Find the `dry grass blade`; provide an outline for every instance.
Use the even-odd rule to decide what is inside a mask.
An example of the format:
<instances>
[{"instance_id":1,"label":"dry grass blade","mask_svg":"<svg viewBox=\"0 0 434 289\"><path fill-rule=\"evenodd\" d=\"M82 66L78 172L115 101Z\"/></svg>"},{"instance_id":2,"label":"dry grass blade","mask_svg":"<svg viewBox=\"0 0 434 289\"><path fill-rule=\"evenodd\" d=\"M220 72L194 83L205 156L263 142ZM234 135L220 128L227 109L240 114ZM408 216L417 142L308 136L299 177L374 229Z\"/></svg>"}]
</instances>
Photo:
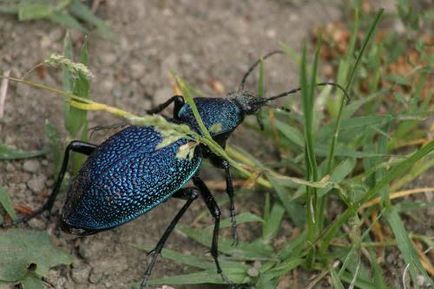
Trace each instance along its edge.
<instances>
[{"instance_id":1,"label":"dry grass blade","mask_svg":"<svg viewBox=\"0 0 434 289\"><path fill-rule=\"evenodd\" d=\"M429 187L427 188L417 188L409 190L400 191L391 193L390 196L390 200L404 197L409 196L415 194L427 192L434 192L434 187ZM359 211L378 204L381 202L381 198L377 197L367 202L359 208Z\"/></svg>"}]
</instances>

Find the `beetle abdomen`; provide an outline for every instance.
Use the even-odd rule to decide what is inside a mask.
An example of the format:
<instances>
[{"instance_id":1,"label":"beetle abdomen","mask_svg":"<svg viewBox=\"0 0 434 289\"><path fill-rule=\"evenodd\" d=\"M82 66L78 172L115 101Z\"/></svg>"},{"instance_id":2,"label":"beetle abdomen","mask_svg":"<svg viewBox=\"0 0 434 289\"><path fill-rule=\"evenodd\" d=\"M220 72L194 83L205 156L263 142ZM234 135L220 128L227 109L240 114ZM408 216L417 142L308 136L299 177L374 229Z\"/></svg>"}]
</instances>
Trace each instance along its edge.
<instances>
[{"instance_id":1,"label":"beetle abdomen","mask_svg":"<svg viewBox=\"0 0 434 289\"><path fill-rule=\"evenodd\" d=\"M222 98L205 98L199 97L194 99L202 120L212 136L231 132L242 122L244 115L240 108L230 99ZM178 112L178 119L187 124L192 128L199 132L201 132L189 105L185 104Z\"/></svg>"},{"instance_id":2,"label":"beetle abdomen","mask_svg":"<svg viewBox=\"0 0 434 289\"><path fill-rule=\"evenodd\" d=\"M184 138L170 145L159 149L155 148L162 140L160 133L151 127L139 127L131 126L112 136L99 146L95 152L90 155L69 189L63 213L63 222L72 228L88 230L102 230L112 228L134 219L166 200L189 180L199 168L202 159L196 157L183 159L176 156L179 147L187 142Z\"/></svg>"}]
</instances>

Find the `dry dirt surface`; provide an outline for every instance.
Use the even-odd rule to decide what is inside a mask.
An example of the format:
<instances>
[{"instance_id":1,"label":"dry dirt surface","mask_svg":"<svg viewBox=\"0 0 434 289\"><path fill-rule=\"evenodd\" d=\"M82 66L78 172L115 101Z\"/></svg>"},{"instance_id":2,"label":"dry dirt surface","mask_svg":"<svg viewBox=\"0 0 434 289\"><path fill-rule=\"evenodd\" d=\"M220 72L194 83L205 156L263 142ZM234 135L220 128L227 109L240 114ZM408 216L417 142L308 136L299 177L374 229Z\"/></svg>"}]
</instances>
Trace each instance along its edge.
<instances>
[{"instance_id":1,"label":"dry dirt surface","mask_svg":"<svg viewBox=\"0 0 434 289\"><path fill-rule=\"evenodd\" d=\"M280 43L286 43L297 51L312 28L339 18L339 9L326 1L247 0L239 1L222 0L216 1L180 1L140 0L118 1L111 0L102 2L97 12L98 16L106 20L115 35L114 41L103 40L96 32L89 35L90 49L90 68L95 76L92 83L92 93L95 100L120 107L135 113L141 113L146 109L169 98L173 93L169 75L169 70L174 70L193 85L210 95L217 95L215 83L219 83L227 92L235 89L247 67L261 55L277 48ZM84 238L77 238L60 232L55 228L53 219L50 223L44 218L33 219L28 225L34 229L49 230L58 244L74 256L73 266L54 269L47 280L57 288L93 289L112 288L131 288L131 283L140 280L146 265L146 255L132 247L131 244L155 244L170 220L181 206L182 202L171 200L139 219L115 229ZM5 143L24 150L44 148L48 142L44 133L44 123L47 119L61 131L63 126L62 103L56 96L24 86L11 84L6 101L4 120L0 124L0 143ZM12 75L21 76L32 67L54 53L62 53L65 30L59 26L44 22L19 23L12 16L0 15L0 71L11 70ZM39 207L50 192L55 175L50 158L44 158L0 163L0 185L6 188L16 204L26 204L33 208ZM289 59L276 57L267 62L267 88L269 93L277 93L293 87L297 84L297 65ZM200 246L175 232L169 239L168 246L183 251L206 255L208 249ZM184 271L182 266L161 259L154 268L153 277L176 274ZM52 85L61 86L59 71L49 70L41 80L35 72L30 78ZM115 118L99 113L90 113L91 126L115 123ZM181 223L189 223L204 206L197 201ZM76 47L80 47L83 37L78 33L72 33L72 39ZM213 174L211 178L222 180L221 174ZM241 231L241 240L250 233ZM245 207L239 205L239 211L248 211ZM56 212L61 206L61 199L56 205ZM252 78L248 84L254 89L254 83ZM206 288L203 286L190 286L188 288Z\"/></svg>"}]
</instances>

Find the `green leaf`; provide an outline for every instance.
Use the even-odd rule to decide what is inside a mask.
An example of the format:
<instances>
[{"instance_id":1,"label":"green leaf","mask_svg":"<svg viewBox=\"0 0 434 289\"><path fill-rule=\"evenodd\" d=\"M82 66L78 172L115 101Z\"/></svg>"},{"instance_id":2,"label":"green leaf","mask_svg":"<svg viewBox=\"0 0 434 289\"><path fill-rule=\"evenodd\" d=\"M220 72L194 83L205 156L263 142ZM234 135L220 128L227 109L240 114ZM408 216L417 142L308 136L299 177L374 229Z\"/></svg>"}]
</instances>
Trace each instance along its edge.
<instances>
[{"instance_id":1,"label":"green leaf","mask_svg":"<svg viewBox=\"0 0 434 289\"><path fill-rule=\"evenodd\" d=\"M61 264L70 264L72 261L71 256L62 250L55 247L52 243L47 233L38 231L15 229L10 229L0 233L0 280L12 282L23 280L28 273L29 266L33 264L35 268L34 272L40 276L47 276L48 272L50 268Z\"/></svg>"},{"instance_id":2,"label":"green leaf","mask_svg":"<svg viewBox=\"0 0 434 289\"><path fill-rule=\"evenodd\" d=\"M13 219L11 220L16 220L17 218L12 202L7 192L4 188L0 186L0 203L3 207L8 215Z\"/></svg>"},{"instance_id":3,"label":"green leaf","mask_svg":"<svg viewBox=\"0 0 434 289\"><path fill-rule=\"evenodd\" d=\"M62 10L66 8L69 4L70 0L53 1L47 0L39 0L37 1L21 0L18 6L19 10L18 13L18 17L20 21L30 20L44 18L48 17L54 13L54 12Z\"/></svg>"},{"instance_id":4,"label":"green leaf","mask_svg":"<svg viewBox=\"0 0 434 289\"><path fill-rule=\"evenodd\" d=\"M88 31L85 27L66 11L56 11L48 17L48 19L65 27L77 30L81 32L85 33Z\"/></svg>"},{"instance_id":5,"label":"green leaf","mask_svg":"<svg viewBox=\"0 0 434 289\"><path fill-rule=\"evenodd\" d=\"M196 256L183 254L169 249L163 249L161 254L163 258L166 258L175 261L175 262L184 264L202 269L211 269L215 268L215 264L212 260L201 258ZM155 245L133 245L133 247L146 252L149 252L154 249Z\"/></svg>"},{"instance_id":6,"label":"green leaf","mask_svg":"<svg viewBox=\"0 0 434 289\"><path fill-rule=\"evenodd\" d=\"M279 231L281 222L284 215L285 210L284 208L280 203L276 202L273 206L270 213L268 217L264 222L263 231L263 238L265 242L270 243L272 239L276 236Z\"/></svg>"},{"instance_id":7,"label":"green leaf","mask_svg":"<svg viewBox=\"0 0 434 289\"><path fill-rule=\"evenodd\" d=\"M260 217L256 215L249 212L246 212L236 215L236 220L237 224L241 224L251 222L264 222L264 220ZM231 218L226 218L220 221L220 229L231 227L232 223L231 222ZM207 229L211 231L213 229L213 225L212 225L207 228Z\"/></svg>"},{"instance_id":8,"label":"green leaf","mask_svg":"<svg viewBox=\"0 0 434 289\"><path fill-rule=\"evenodd\" d=\"M37 19L43 18L49 16L52 12L52 8L49 2L47 1L39 1L39 3L28 1L21 1L20 5L19 6L18 17L19 21L21 21Z\"/></svg>"},{"instance_id":9,"label":"green leaf","mask_svg":"<svg viewBox=\"0 0 434 289\"><path fill-rule=\"evenodd\" d=\"M303 227L306 222L306 212L304 208L291 199L291 195L289 193L287 188L285 188L283 184L277 179L269 175L268 178L271 183L287 213L294 223L299 227Z\"/></svg>"},{"instance_id":10,"label":"green leaf","mask_svg":"<svg viewBox=\"0 0 434 289\"><path fill-rule=\"evenodd\" d=\"M214 270L207 271L203 271L195 273L186 274L167 277L151 280L147 283L150 285L171 284L175 285L188 284L226 284L221 275L216 273L214 267ZM230 279L233 283L240 284L249 282L249 280L244 272L224 272L228 279Z\"/></svg>"},{"instance_id":11,"label":"green leaf","mask_svg":"<svg viewBox=\"0 0 434 289\"><path fill-rule=\"evenodd\" d=\"M262 260L267 259L271 256L272 252L272 246L266 245L262 242L258 240L250 243L241 242L236 246L232 246L233 241L223 238L219 238L219 251L220 251L237 259L244 260ZM212 233L210 230L196 229L191 228L187 226L182 225L178 225L177 229L182 233L205 246L209 247L211 245L212 237Z\"/></svg>"},{"instance_id":12,"label":"green leaf","mask_svg":"<svg viewBox=\"0 0 434 289\"><path fill-rule=\"evenodd\" d=\"M23 289L44 289L44 282L41 280L42 279L32 272L29 272L26 276L21 282Z\"/></svg>"},{"instance_id":13,"label":"green leaf","mask_svg":"<svg viewBox=\"0 0 434 289\"><path fill-rule=\"evenodd\" d=\"M82 3L78 0L72 0L72 2L70 6L70 13L79 18L90 24L94 25L96 27L103 37L108 38L114 37L113 36L107 24L102 20L95 16L89 7L88 7Z\"/></svg>"},{"instance_id":14,"label":"green leaf","mask_svg":"<svg viewBox=\"0 0 434 289\"><path fill-rule=\"evenodd\" d=\"M4 144L0 144L0 160L14 160L30 158L38 157L43 155L47 153L47 150L43 150L25 151L13 148L9 146Z\"/></svg>"}]
</instances>

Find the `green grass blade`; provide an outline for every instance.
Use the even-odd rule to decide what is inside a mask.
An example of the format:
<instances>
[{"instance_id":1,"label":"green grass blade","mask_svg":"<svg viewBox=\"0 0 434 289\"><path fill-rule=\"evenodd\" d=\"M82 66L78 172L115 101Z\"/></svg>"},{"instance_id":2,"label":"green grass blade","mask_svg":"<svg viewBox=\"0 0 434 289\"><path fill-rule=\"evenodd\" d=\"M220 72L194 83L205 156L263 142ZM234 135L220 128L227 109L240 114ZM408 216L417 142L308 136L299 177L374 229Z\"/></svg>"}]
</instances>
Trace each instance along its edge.
<instances>
[{"instance_id":1,"label":"green grass blade","mask_svg":"<svg viewBox=\"0 0 434 289\"><path fill-rule=\"evenodd\" d=\"M264 218L263 233L263 240L267 243L271 243L272 239L278 234L280 227L281 222L283 218L285 210L283 206L280 203L276 202L271 209L269 216L265 220Z\"/></svg>"},{"instance_id":2,"label":"green grass blade","mask_svg":"<svg viewBox=\"0 0 434 289\"><path fill-rule=\"evenodd\" d=\"M375 196L385 187L400 176L408 171L416 162L424 157L434 150L434 141L432 141L427 144L411 155L406 159L398 164L385 174L383 178L367 193L363 199L363 203L364 202Z\"/></svg>"},{"instance_id":3,"label":"green grass blade","mask_svg":"<svg viewBox=\"0 0 434 289\"><path fill-rule=\"evenodd\" d=\"M380 9L377 14L363 42L362 47L358 55L350 73L347 83L345 87L347 92L350 88L359 66L359 64L364 54L366 48L371 39L372 38L380 20L384 10ZM342 113L345 101L345 100L342 96L340 103L339 109L333 136L328 157L327 168L326 172L331 172L334 163L335 149L337 142L339 134L340 126L342 117Z\"/></svg>"},{"instance_id":4,"label":"green grass blade","mask_svg":"<svg viewBox=\"0 0 434 289\"><path fill-rule=\"evenodd\" d=\"M385 278L381 268L377 260L377 257L373 248L367 248L367 249L369 253L369 260L371 265L373 278L373 282L376 289L389 289L387 285L386 284Z\"/></svg>"},{"instance_id":5,"label":"green grass blade","mask_svg":"<svg viewBox=\"0 0 434 289\"><path fill-rule=\"evenodd\" d=\"M1 185L0 188L0 204L4 209L9 216L10 216L12 220L16 220L17 218L16 212L15 211L13 207L13 205L8 193L7 192Z\"/></svg>"},{"instance_id":6,"label":"green grass blade","mask_svg":"<svg viewBox=\"0 0 434 289\"><path fill-rule=\"evenodd\" d=\"M411 276L415 285L417 283L417 277L419 271L426 279L426 280L430 280L430 278L423 267L419 259L416 251L409 237L409 235L405 228L404 224L399 216L398 211L395 207L391 206L386 212L385 217L393 232L398 246L406 263L406 264L410 264L408 268ZM434 285L434 282L431 281L431 284ZM417 284L415 287L418 288Z\"/></svg>"},{"instance_id":7,"label":"green grass blade","mask_svg":"<svg viewBox=\"0 0 434 289\"><path fill-rule=\"evenodd\" d=\"M61 139L59 134L57 130L52 123L50 123L47 119L44 127L45 133L49 141L49 150L52 155L54 164L54 170L55 172L59 172L63 157L63 152Z\"/></svg>"},{"instance_id":8,"label":"green grass blade","mask_svg":"<svg viewBox=\"0 0 434 289\"><path fill-rule=\"evenodd\" d=\"M331 282L334 289L345 289L345 288L340 279L339 276L334 268L331 268L330 270Z\"/></svg>"},{"instance_id":9,"label":"green grass blade","mask_svg":"<svg viewBox=\"0 0 434 289\"><path fill-rule=\"evenodd\" d=\"M0 144L0 160L15 160L31 158L38 157L46 154L47 150L46 149L42 150L32 151L25 151L13 148L9 146L4 144Z\"/></svg>"},{"instance_id":10,"label":"green grass blade","mask_svg":"<svg viewBox=\"0 0 434 289\"><path fill-rule=\"evenodd\" d=\"M368 191L362 199L361 198L360 204L363 204L370 199L375 196L385 187L389 184L407 171L413 165L418 161L430 153L434 150L434 141L432 141L424 146L404 160L399 163L391 169L387 171L383 178L375 185L375 187ZM357 213L357 209L355 205L354 207L348 208L342 213L333 221L322 235L321 238L323 248L327 248L329 246L330 242L337 232L342 225L349 220L350 217Z\"/></svg>"},{"instance_id":11,"label":"green grass blade","mask_svg":"<svg viewBox=\"0 0 434 289\"><path fill-rule=\"evenodd\" d=\"M65 126L69 134L69 139L77 139L83 141L87 141L88 137L88 128L87 111L70 106L69 101L64 101L64 112ZM71 67L64 65L64 90L79 96L84 99L90 99L90 81L89 76L80 71L74 74L71 70ZM71 171L74 176L78 171L85 159L85 157L80 155L73 155L71 158ZM64 42L64 56L72 61L73 58L72 45L68 34L66 34ZM87 67L88 63L88 43L87 39L83 44L80 55L80 63Z\"/></svg>"}]
</instances>

